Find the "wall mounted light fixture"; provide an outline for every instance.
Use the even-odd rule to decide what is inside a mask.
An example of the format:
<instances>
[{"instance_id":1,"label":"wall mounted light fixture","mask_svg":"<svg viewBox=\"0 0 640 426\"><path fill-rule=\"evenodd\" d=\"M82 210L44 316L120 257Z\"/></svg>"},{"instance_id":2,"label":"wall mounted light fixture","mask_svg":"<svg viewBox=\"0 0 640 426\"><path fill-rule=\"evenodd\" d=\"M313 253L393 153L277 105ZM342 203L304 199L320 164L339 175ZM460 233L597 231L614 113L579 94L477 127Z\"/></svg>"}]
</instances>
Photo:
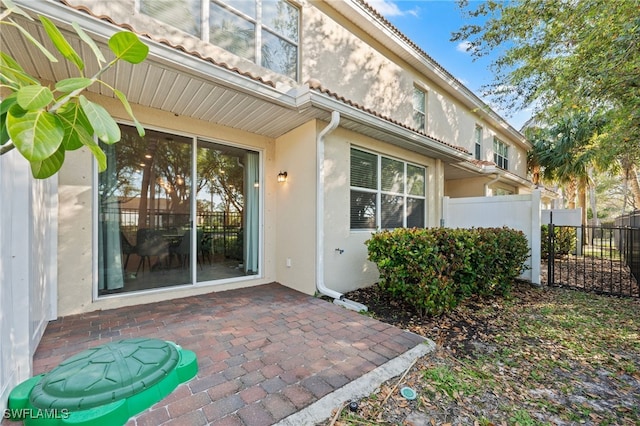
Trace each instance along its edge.
<instances>
[{"instance_id":1,"label":"wall mounted light fixture","mask_svg":"<svg viewBox=\"0 0 640 426\"><path fill-rule=\"evenodd\" d=\"M286 171L282 172L280 172L277 177L277 181L281 183L285 182L287 181L287 177L288 175Z\"/></svg>"}]
</instances>

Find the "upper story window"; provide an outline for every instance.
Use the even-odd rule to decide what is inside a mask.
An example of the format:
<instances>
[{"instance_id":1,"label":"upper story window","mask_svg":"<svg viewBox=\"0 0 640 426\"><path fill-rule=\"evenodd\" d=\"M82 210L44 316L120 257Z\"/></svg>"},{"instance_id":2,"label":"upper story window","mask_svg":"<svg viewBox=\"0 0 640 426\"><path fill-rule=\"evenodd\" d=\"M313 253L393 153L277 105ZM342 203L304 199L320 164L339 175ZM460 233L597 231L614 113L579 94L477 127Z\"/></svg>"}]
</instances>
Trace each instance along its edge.
<instances>
[{"instance_id":1,"label":"upper story window","mask_svg":"<svg viewBox=\"0 0 640 426\"><path fill-rule=\"evenodd\" d=\"M201 0L140 0L139 8L140 12L153 17L192 35L202 38L202 9Z\"/></svg>"},{"instance_id":2,"label":"upper story window","mask_svg":"<svg viewBox=\"0 0 640 426\"><path fill-rule=\"evenodd\" d=\"M350 205L351 229L374 229L378 228L389 229L404 227L425 227L426 197L426 176L424 167L358 149L352 147L350 173L351 196Z\"/></svg>"},{"instance_id":3,"label":"upper story window","mask_svg":"<svg viewBox=\"0 0 640 426\"><path fill-rule=\"evenodd\" d=\"M481 160L482 154L482 148L483 130L481 126L476 125L475 128L475 149L474 151L476 160Z\"/></svg>"},{"instance_id":4,"label":"upper story window","mask_svg":"<svg viewBox=\"0 0 640 426\"><path fill-rule=\"evenodd\" d=\"M493 148L494 150L494 161L497 166L503 169L508 170L508 145L503 142L494 136Z\"/></svg>"},{"instance_id":5,"label":"upper story window","mask_svg":"<svg viewBox=\"0 0 640 426\"><path fill-rule=\"evenodd\" d=\"M413 99L413 114L414 124L417 130L421 131L426 132L426 102L427 96L425 91L419 88L414 86Z\"/></svg>"},{"instance_id":6,"label":"upper story window","mask_svg":"<svg viewBox=\"0 0 640 426\"><path fill-rule=\"evenodd\" d=\"M299 24L300 14L299 9L284 0L140 0L140 12L146 14L233 53L293 79L297 79L298 71L298 62Z\"/></svg>"}]
</instances>

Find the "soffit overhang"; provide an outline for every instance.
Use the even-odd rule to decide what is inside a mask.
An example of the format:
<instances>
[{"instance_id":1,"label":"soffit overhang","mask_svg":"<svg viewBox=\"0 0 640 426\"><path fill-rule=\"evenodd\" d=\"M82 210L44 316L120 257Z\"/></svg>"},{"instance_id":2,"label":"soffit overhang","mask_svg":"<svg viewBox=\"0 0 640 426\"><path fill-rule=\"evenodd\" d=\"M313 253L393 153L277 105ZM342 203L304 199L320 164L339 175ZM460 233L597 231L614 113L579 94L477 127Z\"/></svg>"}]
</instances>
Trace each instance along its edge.
<instances>
[{"instance_id":1,"label":"soffit overhang","mask_svg":"<svg viewBox=\"0 0 640 426\"><path fill-rule=\"evenodd\" d=\"M108 84L122 91L132 105L135 113L136 104L237 129L275 139L311 120L329 121L333 110L341 113L340 126L351 131L413 151L423 155L443 160L445 167L445 177L454 170L449 164L467 164L472 157L469 153L417 132L338 97L303 85L297 88L279 88L274 83L202 57L156 40L140 37L150 48L148 59L136 66L122 61L100 77ZM87 59L95 56L70 28L69 22L77 22L98 44L109 61L110 52L106 46L108 38L122 27L57 2L19 2L23 8L48 17L58 24L74 48L87 63L86 76L97 72L97 65ZM9 28L1 33L3 50L12 56L31 74L46 82L51 82L79 75L73 66L65 61L51 63L13 28ZM17 21L40 40L48 40L40 22L15 17ZM100 85L94 85L88 90L113 98L112 90ZM469 176L483 175L483 171L471 163L464 168ZM49 44L48 48L54 53L54 47Z\"/></svg>"}]
</instances>

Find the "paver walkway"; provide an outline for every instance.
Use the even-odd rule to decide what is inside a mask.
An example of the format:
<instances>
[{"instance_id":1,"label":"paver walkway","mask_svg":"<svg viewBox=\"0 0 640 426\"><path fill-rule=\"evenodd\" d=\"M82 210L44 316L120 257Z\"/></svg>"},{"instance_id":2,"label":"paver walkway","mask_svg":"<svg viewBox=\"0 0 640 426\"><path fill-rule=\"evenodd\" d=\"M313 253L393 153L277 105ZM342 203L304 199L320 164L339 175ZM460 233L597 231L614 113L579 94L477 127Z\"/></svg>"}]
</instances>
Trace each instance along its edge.
<instances>
[{"instance_id":1,"label":"paver walkway","mask_svg":"<svg viewBox=\"0 0 640 426\"><path fill-rule=\"evenodd\" d=\"M65 317L50 322L34 357L34 375L48 371L73 354L97 345L124 338L147 337L173 341L198 355L199 374L191 381L178 387L171 395L129 421L128 425L233 425L260 426L271 425L308 406L328 394L423 342L423 338L317 298L312 297L274 283L267 285Z\"/></svg>"}]
</instances>

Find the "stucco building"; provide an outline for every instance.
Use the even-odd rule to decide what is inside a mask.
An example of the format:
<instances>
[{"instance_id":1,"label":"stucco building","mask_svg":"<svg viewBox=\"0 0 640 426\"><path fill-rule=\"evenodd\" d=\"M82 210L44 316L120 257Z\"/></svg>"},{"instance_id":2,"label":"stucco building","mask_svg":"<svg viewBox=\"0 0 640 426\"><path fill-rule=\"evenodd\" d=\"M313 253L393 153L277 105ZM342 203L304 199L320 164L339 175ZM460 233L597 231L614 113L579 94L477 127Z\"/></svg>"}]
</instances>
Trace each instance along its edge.
<instances>
[{"instance_id":1,"label":"stucco building","mask_svg":"<svg viewBox=\"0 0 640 426\"><path fill-rule=\"evenodd\" d=\"M105 89L95 85L86 96L104 106L121 124L122 141L106 148L109 170L99 174L89 150L70 151L59 175L44 182L31 180L27 164L15 155L0 156L0 189L4 206L0 233L3 269L2 306L11 306L12 313L2 319L3 335L20 334L19 326L31 339L26 345L34 349L47 320L58 316L275 282L311 295L317 291L339 298L341 293L374 283L378 277L375 265L367 261L365 242L376 229L408 226L439 227L443 196L460 197L529 193L533 188L526 175L526 155L531 143L364 1L258 0L254 1L67 0L63 1L19 1L20 6L36 15L46 15L62 28L81 54L91 55L70 28L77 21L102 47L116 30L133 30L151 49L147 60L137 65L120 63L102 78L125 93L147 134L139 138L123 106ZM63 61L52 65L15 30L2 28L2 48L45 83L74 76ZM34 34L44 34L39 22L15 18ZM6 291L6 282L27 288L27 300L20 300L26 290ZM18 225L30 230L25 240L15 230ZM16 262L8 261L16 252L25 256Z\"/></svg>"}]
</instances>

